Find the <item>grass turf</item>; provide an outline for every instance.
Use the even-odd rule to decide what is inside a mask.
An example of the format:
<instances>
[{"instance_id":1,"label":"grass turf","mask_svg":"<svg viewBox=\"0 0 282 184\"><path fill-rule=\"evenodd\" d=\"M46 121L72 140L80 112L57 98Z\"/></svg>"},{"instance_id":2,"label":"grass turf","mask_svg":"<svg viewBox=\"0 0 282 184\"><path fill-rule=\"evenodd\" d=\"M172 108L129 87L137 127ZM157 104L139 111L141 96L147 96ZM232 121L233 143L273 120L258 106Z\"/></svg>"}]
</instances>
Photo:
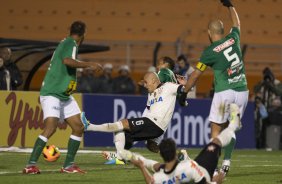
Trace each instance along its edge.
<instances>
[{"instance_id":1,"label":"grass turf","mask_svg":"<svg viewBox=\"0 0 282 184\"><path fill-rule=\"evenodd\" d=\"M58 183L62 184L71 183L91 183L102 184L106 183L125 184L140 184L144 182L139 170L134 167L130 164L124 165L104 165L104 159L99 154L78 154L76 158L76 162L80 168L86 170L88 174L63 174L59 172L60 168L63 164L65 154L62 154L60 159L54 163L50 163L43 160L41 156L38 165L41 170L41 174L37 175L23 175L21 172L29 157L30 153L20 153L0 152L0 184L15 183L26 183L30 184L34 183L38 184L51 183ZM262 150L236 150L233 154L233 159L231 169L224 183L229 184L282 184L282 152L280 151L267 152ZM154 154L144 149L134 149L132 150L142 154L146 157L161 161L158 154ZM196 149L192 149L187 151L193 159L200 150Z\"/></svg>"}]
</instances>

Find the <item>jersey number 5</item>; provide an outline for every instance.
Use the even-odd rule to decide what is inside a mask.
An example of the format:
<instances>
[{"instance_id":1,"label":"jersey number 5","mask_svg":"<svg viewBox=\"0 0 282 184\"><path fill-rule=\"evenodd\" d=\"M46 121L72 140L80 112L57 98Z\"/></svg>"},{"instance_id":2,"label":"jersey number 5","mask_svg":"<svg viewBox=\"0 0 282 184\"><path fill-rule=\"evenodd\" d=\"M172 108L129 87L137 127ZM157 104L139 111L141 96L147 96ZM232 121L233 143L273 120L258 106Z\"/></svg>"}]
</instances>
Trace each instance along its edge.
<instances>
[{"instance_id":1,"label":"jersey number 5","mask_svg":"<svg viewBox=\"0 0 282 184\"><path fill-rule=\"evenodd\" d=\"M231 51L232 51L232 47L230 47L226 49L223 53L226 58L228 61L228 62L232 62L231 67L236 65L239 64L240 60L239 57L236 52L232 54Z\"/></svg>"}]
</instances>

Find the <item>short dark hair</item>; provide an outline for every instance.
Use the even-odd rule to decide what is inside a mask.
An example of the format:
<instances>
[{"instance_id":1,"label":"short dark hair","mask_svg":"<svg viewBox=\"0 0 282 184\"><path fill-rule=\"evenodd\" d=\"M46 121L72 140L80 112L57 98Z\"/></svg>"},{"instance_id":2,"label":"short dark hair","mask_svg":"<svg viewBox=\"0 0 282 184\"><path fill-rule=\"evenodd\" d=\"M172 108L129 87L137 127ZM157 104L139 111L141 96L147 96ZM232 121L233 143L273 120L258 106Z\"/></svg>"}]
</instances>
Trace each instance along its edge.
<instances>
[{"instance_id":1,"label":"short dark hair","mask_svg":"<svg viewBox=\"0 0 282 184\"><path fill-rule=\"evenodd\" d=\"M80 36L84 35L84 34L86 30L86 24L84 22L80 21L77 21L73 22L70 28L70 35L76 35Z\"/></svg>"},{"instance_id":2,"label":"short dark hair","mask_svg":"<svg viewBox=\"0 0 282 184\"><path fill-rule=\"evenodd\" d=\"M174 70L175 66L175 62L172 58L165 56L166 57L162 57L161 60L163 60L164 63L168 63L169 67L170 70Z\"/></svg>"},{"instance_id":3,"label":"short dark hair","mask_svg":"<svg viewBox=\"0 0 282 184\"><path fill-rule=\"evenodd\" d=\"M186 64L188 62L187 57L183 54L182 54L178 56L177 61L181 61L182 59Z\"/></svg>"},{"instance_id":4,"label":"short dark hair","mask_svg":"<svg viewBox=\"0 0 282 184\"><path fill-rule=\"evenodd\" d=\"M163 139L160 144L159 146L160 152L160 154L165 162L169 162L175 159L176 157L176 144L174 140L170 138L166 138L168 139Z\"/></svg>"}]
</instances>

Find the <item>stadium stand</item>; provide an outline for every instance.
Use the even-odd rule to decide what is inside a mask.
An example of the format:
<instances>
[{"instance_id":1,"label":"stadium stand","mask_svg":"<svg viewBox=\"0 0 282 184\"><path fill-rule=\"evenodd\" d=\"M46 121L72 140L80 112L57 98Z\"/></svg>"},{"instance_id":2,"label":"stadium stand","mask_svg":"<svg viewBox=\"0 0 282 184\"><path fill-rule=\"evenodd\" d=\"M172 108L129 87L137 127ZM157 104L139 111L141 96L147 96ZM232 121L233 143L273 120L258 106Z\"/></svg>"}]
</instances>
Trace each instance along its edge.
<instances>
[{"instance_id":1,"label":"stadium stand","mask_svg":"<svg viewBox=\"0 0 282 184\"><path fill-rule=\"evenodd\" d=\"M114 0L88 0L80 1L68 0L54 1L56 0L45 1L41 0L37 1L28 0L24 1L12 0L2 2L0 9L0 21L4 23L0 26L1 37L51 41L58 41L64 37L70 22L77 19L83 19L88 25L87 37L86 41L90 43L95 43L108 45L112 49L108 52L82 55L83 60L96 61L103 63L112 63L115 68L123 64L130 65L135 80L139 80L148 67L152 64L153 52L157 41L163 42L158 55L168 55L175 58L180 52L188 55L192 61L196 61L200 54L202 49L208 44L206 29L209 20L219 18L223 20L226 28L230 27L230 23L225 15L226 11L216 0L211 0L207 1L201 0L194 1L180 0L150 0L136 1L120 0L118 3ZM282 41L282 13L280 9L282 5L282 1L278 0L239 0L235 1L238 12L240 16L242 27L242 46L247 45L245 55L246 68L249 80L249 87L252 88L253 84L260 80L259 71L267 66L271 67L278 78L282 79L281 71L282 49L281 45ZM207 72L201 80L211 83L211 72ZM206 85L205 86L198 86L198 92L203 94L207 92ZM46 69L46 65L36 75L40 78ZM38 89L36 81L32 89ZM205 84L205 82L198 82L199 85Z\"/></svg>"}]
</instances>

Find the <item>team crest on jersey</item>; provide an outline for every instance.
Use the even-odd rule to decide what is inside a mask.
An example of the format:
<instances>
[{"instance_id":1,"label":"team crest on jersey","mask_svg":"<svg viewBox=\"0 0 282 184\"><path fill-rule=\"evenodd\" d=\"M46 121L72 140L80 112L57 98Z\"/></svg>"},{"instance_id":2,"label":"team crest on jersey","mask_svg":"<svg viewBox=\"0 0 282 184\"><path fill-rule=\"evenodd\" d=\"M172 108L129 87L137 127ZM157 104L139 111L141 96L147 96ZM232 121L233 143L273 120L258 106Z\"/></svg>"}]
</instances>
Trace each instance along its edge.
<instances>
[{"instance_id":1,"label":"team crest on jersey","mask_svg":"<svg viewBox=\"0 0 282 184\"><path fill-rule=\"evenodd\" d=\"M219 52L228 47L234 44L235 42L236 41L232 38L229 39L223 43L214 48L213 51L218 52Z\"/></svg>"}]
</instances>

